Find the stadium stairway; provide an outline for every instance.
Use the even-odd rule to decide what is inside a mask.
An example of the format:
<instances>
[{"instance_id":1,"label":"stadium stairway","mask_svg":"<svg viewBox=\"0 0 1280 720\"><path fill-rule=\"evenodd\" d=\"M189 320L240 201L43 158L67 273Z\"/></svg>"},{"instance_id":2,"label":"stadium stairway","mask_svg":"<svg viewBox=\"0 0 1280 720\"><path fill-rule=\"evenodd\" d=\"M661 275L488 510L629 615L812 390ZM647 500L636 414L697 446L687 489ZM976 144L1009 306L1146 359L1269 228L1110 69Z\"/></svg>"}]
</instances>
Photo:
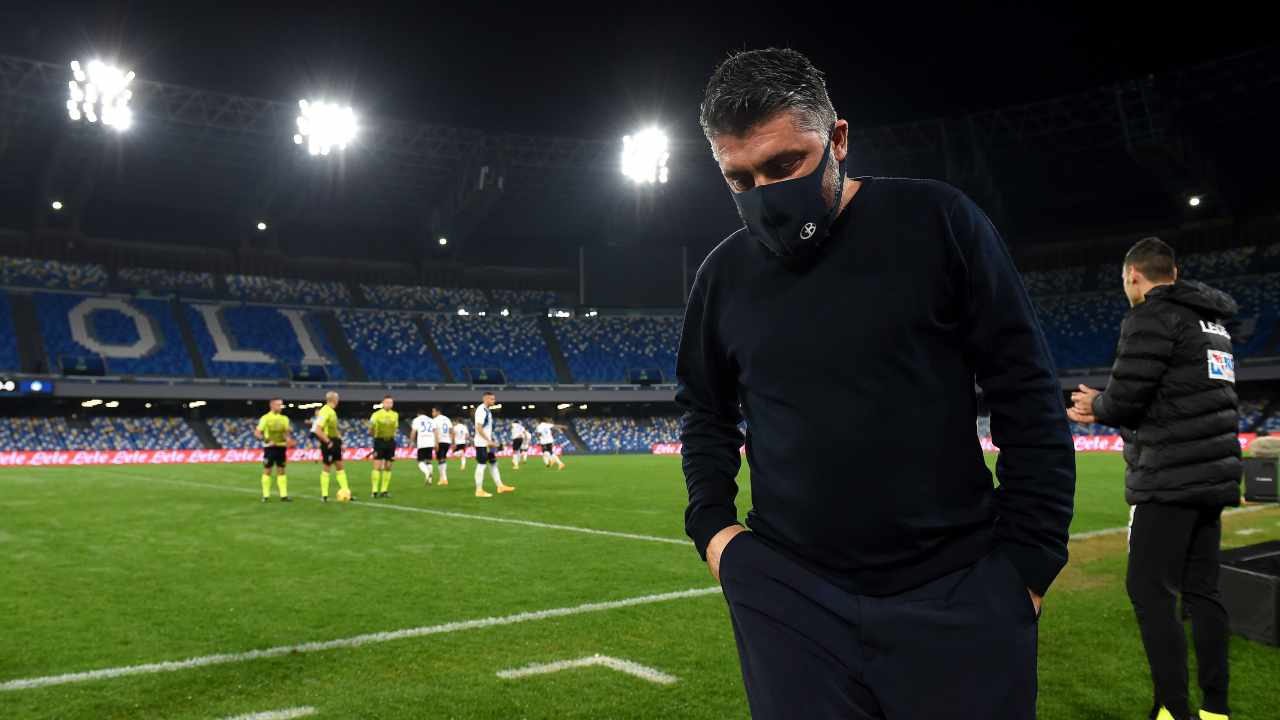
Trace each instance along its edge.
<instances>
[{"instance_id":1,"label":"stadium stairway","mask_svg":"<svg viewBox=\"0 0 1280 720\"><path fill-rule=\"evenodd\" d=\"M315 321L343 368L346 377L351 380L362 382L368 381L367 375L357 356L350 346L340 324L332 311L320 311L312 313Z\"/></svg>"},{"instance_id":2,"label":"stadium stairway","mask_svg":"<svg viewBox=\"0 0 1280 720\"><path fill-rule=\"evenodd\" d=\"M419 317L414 321L424 345L430 352L434 360L441 371L445 382L450 383L458 382L454 377L448 364L435 343L429 326L425 318Z\"/></svg>"},{"instance_id":3,"label":"stadium stairway","mask_svg":"<svg viewBox=\"0 0 1280 720\"><path fill-rule=\"evenodd\" d=\"M538 325L543 336L557 376L557 382L561 384L572 384L574 380L556 335L547 316L539 315L538 320ZM579 449L585 449L585 445L580 440L575 438L575 443L579 444Z\"/></svg>"},{"instance_id":4,"label":"stadium stairway","mask_svg":"<svg viewBox=\"0 0 1280 720\"><path fill-rule=\"evenodd\" d=\"M591 451L585 442L578 434L571 422L563 432L568 439L575 445L576 452L581 453L587 453Z\"/></svg>"},{"instance_id":5,"label":"stadium stairway","mask_svg":"<svg viewBox=\"0 0 1280 720\"><path fill-rule=\"evenodd\" d=\"M186 423L201 442L206 449L222 449L221 445L217 440L208 424L203 418L197 417L187 417Z\"/></svg>"},{"instance_id":6,"label":"stadium stairway","mask_svg":"<svg viewBox=\"0 0 1280 720\"><path fill-rule=\"evenodd\" d=\"M204 362L204 358L196 343L195 336L190 324L189 314L184 308L183 304L175 297L172 302L172 310L177 321L183 345L192 361L194 376L200 378L209 377Z\"/></svg>"},{"instance_id":7,"label":"stadium stairway","mask_svg":"<svg viewBox=\"0 0 1280 720\"><path fill-rule=\"evenodd\" d=\"M345 283L352 300L352 306L357 307L364 307L373 305L364 293L359 282L347 282Z\"/></svg>"},{"instance_id":8,"label":"stadium stairway","mask_svg":"<svg viewBox=\"0 0 1280 720\"><path fill-rule=\"evenodd\" d=\"M17 338L17 347L21 370L28 373L41 373L50 372L49 361L44 347L42 333L34 300L30 293L13 292L9 294L13 325Z\"/></svg>"}]
</instances>

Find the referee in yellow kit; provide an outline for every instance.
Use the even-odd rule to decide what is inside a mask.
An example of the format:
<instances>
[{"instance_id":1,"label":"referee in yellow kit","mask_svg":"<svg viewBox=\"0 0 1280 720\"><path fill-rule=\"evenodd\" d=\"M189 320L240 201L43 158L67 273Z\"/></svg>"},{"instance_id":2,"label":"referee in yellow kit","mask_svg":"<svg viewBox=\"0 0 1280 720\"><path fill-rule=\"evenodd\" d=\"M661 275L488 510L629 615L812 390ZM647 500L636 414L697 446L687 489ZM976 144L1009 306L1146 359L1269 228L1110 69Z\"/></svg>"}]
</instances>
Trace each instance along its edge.
<instances>
[{"instance_id":1,"label":"referee in yellow kit","mask_svg":"<svg viewBox=\"0 0 1280 720\"><path fill-rule=\"evenodd\" d=\"M274 471L281 502L291 502L288 493L286 470L287 450L293 443L289 418L282 413L283 401L278 398L269 401L269 412L260 417L258 424L254 430L254 436L263 443L263 472L261 477L262 495L262 503L270 500L271 475Z\"/></svg>"},{"instance_id":2,"label":"referee in yellow kit","mask_svg":"<svg viewBox=\"0 0 1280 720\"><path fill-rule=\"evenodd\" d=\"M374 498L388 498L392 467L396 452L396 436L399 426L399 417L397 412L393 410L394 400L390 395L383 397L380 409L376 410L370 417L370 429L373 439L373 469L371 478L372 494Z\"/></svg>"}]
</instances>

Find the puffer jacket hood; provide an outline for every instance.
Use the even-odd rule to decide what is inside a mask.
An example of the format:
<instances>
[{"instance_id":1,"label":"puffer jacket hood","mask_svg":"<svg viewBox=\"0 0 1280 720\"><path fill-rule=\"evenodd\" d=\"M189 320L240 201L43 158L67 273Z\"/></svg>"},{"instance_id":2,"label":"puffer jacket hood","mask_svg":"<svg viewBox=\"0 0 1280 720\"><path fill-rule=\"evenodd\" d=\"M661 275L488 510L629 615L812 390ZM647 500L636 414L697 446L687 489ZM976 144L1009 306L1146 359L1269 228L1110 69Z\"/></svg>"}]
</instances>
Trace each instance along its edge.
<instances>
[{"instance_id":1,"label":"puffer jacket hood","mask_svg":"<svg viewBox=\"0 0 1280 720\"><path fill-rule=\"evenodd\" d=\"M1204 319L1222 321L1232 318L1239 310L1237 303L1226 293L1197 281L1191 280L1180 280L1172 284L1158 286L1147 293L1146 301L1161 300L1177 304L1191 309Z\"/></svg>"}]
</instances>

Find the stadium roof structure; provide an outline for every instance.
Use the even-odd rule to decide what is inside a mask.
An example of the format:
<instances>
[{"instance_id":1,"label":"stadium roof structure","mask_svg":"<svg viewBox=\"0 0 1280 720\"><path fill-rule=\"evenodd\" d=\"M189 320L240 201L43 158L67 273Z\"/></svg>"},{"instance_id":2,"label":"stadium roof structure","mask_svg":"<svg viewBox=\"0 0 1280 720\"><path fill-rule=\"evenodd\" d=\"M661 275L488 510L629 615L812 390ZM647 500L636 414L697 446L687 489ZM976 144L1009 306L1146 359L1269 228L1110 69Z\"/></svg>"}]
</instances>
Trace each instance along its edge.
<instances>
[{"instance_id":1,"label":"stadium roof structure","mask_svg":"<svg viewBox=\"0 0 1280 720\"><path fill-rule=\"evenodd\" d=\"M126 208L131 219L161 208L275 219L389 232L484 237L483 253L538 240L575 244L599 236L646 237L650 242L708 247L738 223L702 138L673 140L673 181L661 197L638 200L616 172L620 141L489 132L381 117L361 118L362 132L354 148L319 164L291 144L297 102L248 97L138 78L134 84L134 128L121 135L67 122L64 105L68 70L64 65L0 55L0 184L19 199L4 212L45 205L45 197L73 188L90 213L101 217ZM1225 149L1252 142L1274 111L1280 64L1276 48L1265 48L1162 76L1150 76L1041 101L958 116L852 130L851 173L940 177L968 191L1012 235L1025 235L1082 222L1097 224L1147 217L1165 219L1181 211L1180 195L1192 189L1215 199L1202 213L1233 213L1256 201L1255 192Z\"/></svg>"}]
</instances>

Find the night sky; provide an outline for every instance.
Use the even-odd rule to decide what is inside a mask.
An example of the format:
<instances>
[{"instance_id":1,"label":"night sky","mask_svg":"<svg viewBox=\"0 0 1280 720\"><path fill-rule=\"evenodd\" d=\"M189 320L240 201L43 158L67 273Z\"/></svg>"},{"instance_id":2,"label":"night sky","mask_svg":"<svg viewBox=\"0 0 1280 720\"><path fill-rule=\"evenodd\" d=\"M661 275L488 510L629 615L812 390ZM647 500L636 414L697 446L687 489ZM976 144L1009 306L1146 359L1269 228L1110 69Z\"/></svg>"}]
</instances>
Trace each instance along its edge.
<instances>
[{"instance_id":1,"label":"night sky","mask_svg":"<svg viewBox=\"0 0 1280 720\"><path fill-rule=\"evenodd\" d=\"M486 131L614 140L643 125L657 123L695 152L658 203L639 203L619 175L602 182L551 176L507 195L450 255L464 262L572 266L578 245L607 249L616 256L655 247L669 266L680 246L689 246L694 265L711 246L738 226L732 204L701 141L696 112L705 80L717 61L733 50L774 45L799 48L825 71L836 111L856 128L958 116L1087 90L1106 84L1180 69L1272 44L1268 24L1207 6L1195 12L1173 12L1174 5L999 3L976 9L957 3L779 3L764 12L739 5L644 4L644 11L609 2L585 6L549 3L331 4L92 2L9 2L0 11L0 53L60 63L75 57L116 58L150 80L280 100L322 96L347 101L365 118L389 117ZM1111 156L1025 157L995 175L1010 191L1008 212L999 219L1011 243L1072 227L1099 228L1124 220L1158 223L1179 220L1174 190L1116 150ZM1258 135L1268 111L1244 104L1196 119L1208 153L1225 161L1227 180L1245 188L1259 184L1249 174L1277 155L1273 138ZM88 232L173 236L173 226L217 228L216 217L233 217L236 229L249 222L208 196L205 208L170 209L158 195L145 207L127 208L118 197L97 199ZM271 218L286 252L313 243L331 229L345 237L365 229L339 201L300 195L291 203L277 203ZM414 209L383 214L363 247L367 255L394 258L423 217ZM167 151L177 171L190 172L180 150ZM1232 124L1252 112L1252 124ZM344 217L320 217L325 209Z\"/></svg>"}]
</instances>

